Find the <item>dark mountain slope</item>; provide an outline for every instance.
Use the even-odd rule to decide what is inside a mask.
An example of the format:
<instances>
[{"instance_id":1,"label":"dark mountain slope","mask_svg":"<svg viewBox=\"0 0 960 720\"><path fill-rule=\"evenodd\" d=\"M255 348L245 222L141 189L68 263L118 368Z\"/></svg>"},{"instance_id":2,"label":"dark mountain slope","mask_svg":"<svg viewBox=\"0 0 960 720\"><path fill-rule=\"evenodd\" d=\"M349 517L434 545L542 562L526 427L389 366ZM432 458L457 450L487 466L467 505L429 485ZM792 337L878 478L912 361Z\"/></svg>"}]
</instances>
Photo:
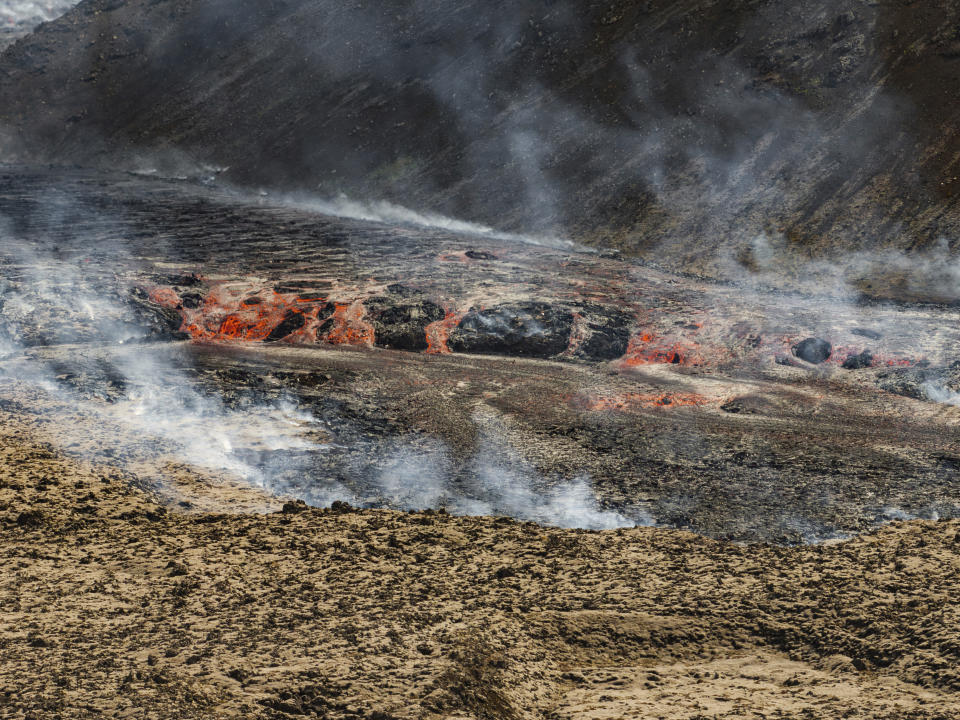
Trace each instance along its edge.
<instances>
[{"instance_id":1,"label":"dark mountain slope","mask_svg":"<svg viewBox=\"0 0 960 720\"><path fill-rule=\"evenodd\" d=\"M236 0L89 0L6 51L0 62L0 119L7 155L37 160L139 167L199 163L228 167L226 178L239 183L381 198L514 229L561 232L600 244L614 244L687 269L721 273L713 247L751 267L757 233L781 233L788 248L807 250L922 249L956 235L960 142L954 110L960 90L960 3L821 1L802 4L781 0L607 2L430 0L368 4L299 0L242 3Z\"/></svg>"}]
</instances>

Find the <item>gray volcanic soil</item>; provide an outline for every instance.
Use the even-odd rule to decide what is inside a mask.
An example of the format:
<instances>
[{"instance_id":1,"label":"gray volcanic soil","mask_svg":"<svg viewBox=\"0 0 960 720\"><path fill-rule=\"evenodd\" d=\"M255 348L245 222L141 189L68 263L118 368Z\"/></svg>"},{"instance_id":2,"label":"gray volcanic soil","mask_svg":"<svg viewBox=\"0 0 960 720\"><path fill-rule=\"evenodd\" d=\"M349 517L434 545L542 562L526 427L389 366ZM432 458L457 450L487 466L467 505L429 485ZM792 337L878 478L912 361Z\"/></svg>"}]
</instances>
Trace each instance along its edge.
<instances>
[{"instance_id":1,"label":"gray volcanic soil","mask_svg":"<svg viewBox=\"0 0 960 720\"><path fill-rule=\"evenodd\" d=\"M176 174L206 165L245 185L265 184L395 201L514 229L555 229L598 245L615 245L671 266L728 276L712 251L722 247L749 269L757 263L753 241L759 232L782 238L788 253L874 251L887 247L917 253L957 234L957 177L958 3L842 2L713 2L706 0L595 3L477 2L438 3L426 0L373 6L299 0L246 4L233 0L89 0L8 50L0 61L0 118L7 157L159 169Z\"/></svg>"}]
</instances>

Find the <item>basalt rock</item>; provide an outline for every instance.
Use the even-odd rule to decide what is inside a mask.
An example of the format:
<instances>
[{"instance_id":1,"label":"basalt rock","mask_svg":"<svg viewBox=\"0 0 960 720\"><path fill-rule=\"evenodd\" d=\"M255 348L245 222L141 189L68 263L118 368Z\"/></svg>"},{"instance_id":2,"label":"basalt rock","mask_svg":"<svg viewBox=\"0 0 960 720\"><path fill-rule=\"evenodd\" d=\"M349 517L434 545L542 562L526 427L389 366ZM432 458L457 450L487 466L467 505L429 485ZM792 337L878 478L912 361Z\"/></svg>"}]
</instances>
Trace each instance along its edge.
<instances>
[{"instance_id":1,"label":"basalt rock","mask_svg":"<svg viewBox=\"0 0 960 720\"><path fill-rule=\"evenodd\" d=\"M832 347L830 343L824 340L817 338L806 338L792 348L793 354L797 357L807 362L814 364L819 364L825 362L832 355Z\"/></svg>"},{"instance_id":2,"label":"basalt rock","mask_svg":"<svg viewBox=\"0 0 960 720\"><path fill-rule=\"evenodd\" d=\"M375 297L365 302L367 320L373 323L375 330L375 344L380 347L414 351L421 351L427 349L426 328L430 323L442 320L446 315L442 307L428 300L411 298L407 292L403 292L404 299L399 300L389 297Z\"/></svg>"},{"instance_id":3,"label":"basalt rock","mask_svg":"<svg viewBox=\"0 0 960 720\"><path fill-rule=\"evenodd\" d=\"M269 334L265 339L265 342L275 342L288 336L305 325L306 319L302 313L294 311L288 311L281 322Z\"/></svg>"},{"instance_id":4,"label":"basalt rock","mask_svg":"<svg viewBox=\"0 0 960 720\"><path fill-rule=\"evenodd\" d=\"M332 317L334 312L334 307L330 304L326 304L317 310L317 318L319 322L316 333L318 339L324 339L333 326L333 321Z\"/></svg>"},{"instance_id":5,"label":"basalt rock","mask_svg":"<svg viewBox=\"0 0 960 720\"><path fill-rule=\"evenodd\" d=\"M584 314L590 333L588 338L582 342L577 350L576 354L587 359L600 361L613 360L621 357L626 353L631 333L632 317L628 314L603 308L594 308L590 307Z\"/></svg>"},{"instance_id":6,"label":"basalt rock","mask_svg":"<svg viewBox=\"0 0 960 720\"><path fill-rule=\"evenodd\" d=\"M868 351L864 351L859 354L848 356L842 365L842 369L853 370L867 368L872 365L874 358L873 354Z\"/></svg>"},{"instance_id":7,"label":"basalt rock","mask_svg":"<svg viewBox=\"0 0 960 720\"><path fill-rule=\"evenodd\" d=\"M506 305L483 310L473 309L463 318L448 340L448 345L453 352L510 355L546 358L559 354L568 348L573 322L573 315L570 310L556 307L547 303L531 302L512 305Z\"/></svg>"},{"instance_id":8,"label":"basalt rock","mask_svg":"<svg viewBox=\"0 0 960 720\"><path fill-rule=\"evenodd\" d=\"M497 256L492 253L486 251L472 250L467 250L464 254L467 258L478 260L492 261L497 259Z\"/></svg>"},{"instance_id":9,"label":"basalt rock","mask_svg":"<svg viewBox=\"0 0 960 720\"><path fill-rule=\"evenodd\" d=\"M948 401L960 396L960 361L956 361L949 366L931 367L915 367L897 368L882 372L876 378L877 386L886 391L921 400L940 402Z\"/></svg>"}]
</instances>

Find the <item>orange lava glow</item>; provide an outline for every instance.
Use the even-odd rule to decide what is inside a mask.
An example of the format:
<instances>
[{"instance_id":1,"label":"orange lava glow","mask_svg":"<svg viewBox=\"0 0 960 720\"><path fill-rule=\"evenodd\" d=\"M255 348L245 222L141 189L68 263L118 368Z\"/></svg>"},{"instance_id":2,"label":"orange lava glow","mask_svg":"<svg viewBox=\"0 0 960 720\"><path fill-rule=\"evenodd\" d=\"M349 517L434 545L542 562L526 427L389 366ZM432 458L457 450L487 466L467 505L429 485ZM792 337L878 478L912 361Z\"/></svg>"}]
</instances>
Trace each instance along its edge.
<instances>
[{"instance_id":1,"label":"orange lava glow","mask_svg":"<svg viewBox=\"0 0 960 720\"><path fill-rule=\"evenodd\" d=\"M443 320L431 323L425 328L426 336L427 348L424 352L427 354L450 354L451 352L447 344L450 332L458 325L464 314L447 310L445 318Z\"/></svg>"},{"instance_id":2,"label":"orange lava glow","mask_svg":"<svg viewBox=\"0 0 960 720\"><path fill-rule=\"evenodd\" d=\"M644 332L635 336L630 339L626 353L621 361L623 365L630 367L657 364L704 365L703 358L695 345L691 342L671 342L661 339L648 332Z\"/></svg>"},{"instance_id":3,"label":"orange lava glow","mask_svg":"<svg viewBox=\"0 0 960 720\"><path fill-rule=\"evenodd\" d=\"M179 309L181 305L181 300L175 291L171 288L159 287L155 287L149 291L148 295L150 300L157 304L170 309Z\"/></svg>"},{"instance_id":4,"label":"orange lava glow","mask_svg":"<svg viewBox=\"0 0 960 720\"><path fill-rule=\"evenodd\" d=\"M375 329L365 318L366 310L360 300L349 303L335 303L334 313L331 317L332 325L323 338L326 342L337 345L344 345L372 347L375 339Z\"/></svg>"},{"instance_id":5,"label":"orange lava glow","mask_svg":"<svg viewBox=\"0 0 960 720\"><path fill-rule=\"evenodd\" d=\"M304 315L304 321L310 311L296 302L297 298L270 291L261 292L255 296L239 298L226 289L214 288L201 306L194 311L184 310L187 323L186 329L195 339L220 340L263 341L290 313Z\"/></svg>"},{"instance_id":6,"label":"orange lava glow","mask_svg":"<svg viewBox=\"0 0 960 720\"><path fill-rule=\"evenodd\" d=\"M325 298L313 295L301 297L295 293L278 293L269 289L227 283L213 285L203 303L197 308L186 308L173 288L156 287L149 290L149 296L154 302L179 311L183 319L181 329L190 334L193 339L209 341L265 341L285 321L290 323L290 331L275 338L290 343L312 343L318 340L318 328L325 328L320 340L330 343L363 346L373 346L375 333L373 326L365 320L365 309L361 301L335 303L332 314L320 312L329 306Z\"/></svg>"},{"instance_id":7,"label":"orange lava glow","mask_svg":"<svg viewBox=\"0 0 960 720\"><path fill-rule=\"evenodd\" d=\"M278 341L295 344L327 344L370 347L375 345L375 328L368 319L362 299L332 302L310 290L285 292L287 286L266 285L262 280L211 281L204 277L205 297L193 290L181 297L176 287L153 285L143 287L152 303L177 311L182 319L181 330L200 341ZM654 365L715 366L734 360L762 361L767 354L789 358L802 335L786 334L764 337L744 322L725 331L704 332L704 321L641 311L646 326L631 337L624 355L613 364L622 369ZM622 410L638 407L671 407L701 405L709 400L696 394L668 393L659 395L629 394L592 399L590 409ZM444 319L428 324L425 330L426 355L451 354L448 339L465 314L447 307ZM576 311L563 357L576 357L580 347L590 336L588 321ZM910 367L925 364L922 356L873 352L871 367ZM858 356L866 349L856 341L849 345L836 345L826 362L839 367L849 358ZM468 259L464 253L452 253L446 260Z\"/></svg>"}]
</instances>

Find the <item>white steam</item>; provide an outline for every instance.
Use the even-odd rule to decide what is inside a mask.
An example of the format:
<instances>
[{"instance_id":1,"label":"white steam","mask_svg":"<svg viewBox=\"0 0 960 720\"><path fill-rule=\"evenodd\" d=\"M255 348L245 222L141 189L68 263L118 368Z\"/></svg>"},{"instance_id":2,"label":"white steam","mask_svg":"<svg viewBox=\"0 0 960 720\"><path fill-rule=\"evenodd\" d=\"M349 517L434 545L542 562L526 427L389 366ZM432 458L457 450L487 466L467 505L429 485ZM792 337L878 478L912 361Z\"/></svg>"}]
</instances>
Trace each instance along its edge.
<instances>
[{"instance_id":1,"label":"white steam","mask_svg":"<svg viewBox=\"0 0 960 720\"><path fill-rule=\"evenodd\" d=\"M458 514L505 515L552 525L603 529L653 523L647 514L632 518L599 507L586 478L544 478L509 446L502 431L481 416L474 419L482 429L476 451L466 460L454 461L453 455L439 439L414 445L411 438L396 438L383 454L374 441L361 454L377 456L376 467L340 467L324 459L339 448L326 440L348 421L326 418L323 422L299 408L296 397L281 395L277 400L249 399L240 406L230 405L188 371L191 357L179 343L143 343L146 334L131 310L125 273L136 264L117 246L95 263L67 261L17 237L0 223L0 264L5 271L0 290L0 377L28 386L83 419L74 426L58 427L58 441L73 452L89 452L145 467L142 462L170 457L194 467L228 475L274 492L295 494L318 506L338 501L406 509L444 507Z\"/></svg>"},{"instance_id":2,"label":"white steam","mask_svg":"<svg viewBox=\"0 0 960 720\"><path fill-rule=\"evenodd\" d=\"M922 384L922 389L926 397L931 401L952 406L960 407L960 393L950 389L941 384L932 381L928 381Z\"/></svg>"},{"instance_id":3,"label":"white steam","mask_svg":"<svg viewBox=\"0 0 960 720\"><path fill-rule=\"evenodd\" d=\"M653 524L652 518L643 512L631 519L617 512L601 509L586 477L552 482L541 476L534 467L520 457L497 431L486 427L481 432L476 451L462 468L458 468L449 451L440 443L418 449L399 447L381 466L374 485L384 496L403 507L421 509L442 507L457 514L506 516L565 528L609 529ZM487 425L479 416L474 421L482 426Z\"/></svg>"},{"instance_id":4,"label":"white steam","mask_svg":"<svg viewBox=\"0 0 960 720\"><path fill-rule=\"evenodd\" d=\"M5 0L0 6L0 51L7 44L22 35L26 34L40 24L54 19L62 15L73 6L77 4L78 0Z\"/></svg>"},{"instance_id":5,"label":"white steam","mask_svg":"<svg viewBox=\"0 0 960 720\"><path fill-rule=\"evenodd\" d=\"M506 233L487 226L444 216L436 213L414 210L386 201L376 201L366 202L354 200L342 194L334 199L310 198L302 195L281 199L282 204L298 209L338 217L389 224L401 224L446 230L455 233L489 238L502 241L538 245L554 248L573 248L578 246L569 240L549 235L542 236Z\"/></svg>"},{"instance_id":6,"label":"white steam","mask_svg":"<svg viewBox=\"0 0 960 720\"><path fill-rule=\"evenodd\" d=\"M106 284L97 268L80 265L40 254L35 247L0 228L0 260L17 273L0 287L0 360L7 360L6 372L72 404L81 414L121 427L125 436L156 441L171 449L180 460L204 469L227 472L247 481L262 485L268 481L256 460L261 453L288 450L323 449L300 435L313 419L283 401L234 411L212 395L200 391L192 380L176 367L175 354L158 344L147 348L134 345L145 337L142 327L118 298L127 289L119 278ZM89 366L108 375L108 402L98 402L69 385L86 382L85 374ZM30 350L23 342L39 328L32 345L65 345L71 347L58 357L55 350ZM109 262L119 265L124 259L117 249ZM97 395L105 393L92 378ZM121 446L116 454L126 454Z\"/></svg>"}]
</instances>

